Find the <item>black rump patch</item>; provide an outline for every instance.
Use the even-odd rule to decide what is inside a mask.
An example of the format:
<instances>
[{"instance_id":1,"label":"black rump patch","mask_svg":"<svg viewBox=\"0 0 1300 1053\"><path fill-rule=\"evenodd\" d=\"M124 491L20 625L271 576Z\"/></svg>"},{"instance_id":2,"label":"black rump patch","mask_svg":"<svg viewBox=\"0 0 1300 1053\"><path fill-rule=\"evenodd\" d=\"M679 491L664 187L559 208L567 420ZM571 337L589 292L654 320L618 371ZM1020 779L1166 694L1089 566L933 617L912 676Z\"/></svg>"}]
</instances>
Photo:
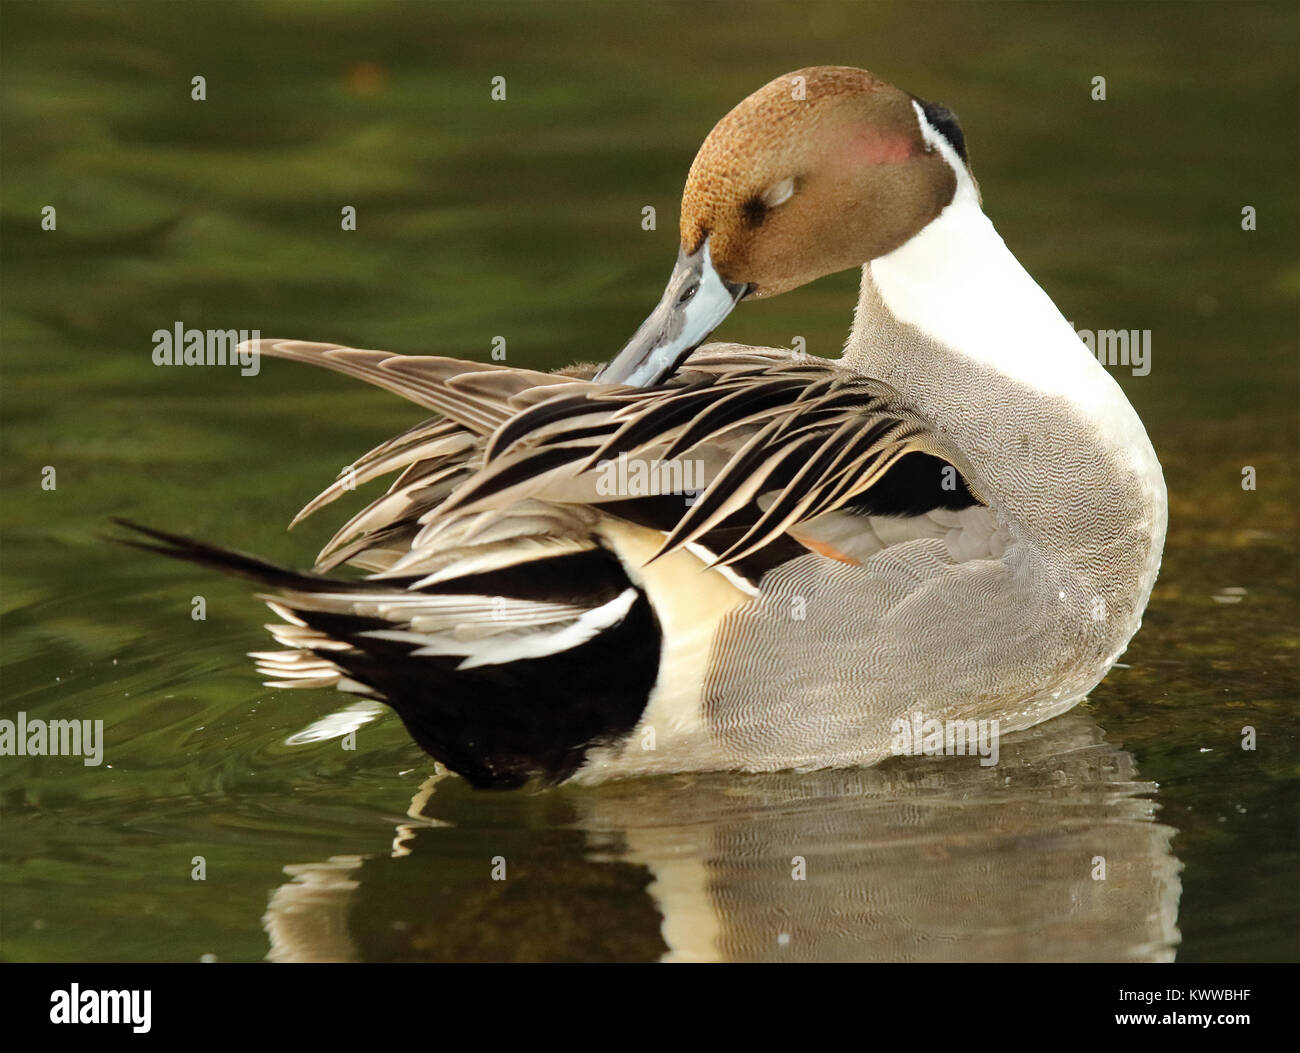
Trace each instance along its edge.
<instances>
[{"instance_id":1,"label":"black rump patch","mask_svg":"<svg viewBox=\"0 0 1300 1053\"><path fill-rule=\"evenodd\" d=\"M969 161L963 132L956 116L951 110L941 104L928 102L916 98L930 124L948 140L964 163Z\"/></svg>"},{"instance_id":2,"label":"black rump patch","mask_svg":"<svg viewBox=\"0 0 1300 1053\"><path fill-rule=\"evenodd\" d=\"M392 628L391 623L359 615L298 611L306 624L353 646L354 650L321 652L353 679L364 684L398 713L411 736L428 753L478 788L516 788L534 779L550 785L565 780L583 764L591 747L620 743L638 724L658 677L663 632L646 595L640 588L626 617L578 646L543 656L459 670L460 656L415 656L415 645L363 635L369 631ZM597 603L617 595L631 585L617 558L603 548L532 563L527 574L515 568L457 579L439 592L478 590L535 599Z\"/></svg>"},{"instance_id":3,"label":"black rump patch","mask_svg":"<svg viewBox=\"0 0 1300 1053\"><path fill-rule=\"evenodd\" d=\"M583 765L590 747L620 743L637 726L657 681L663 632L647 596L639 587L626 617L579 645L549 655L460 670L461 656L414 655L418 645L364 635L396 628L391 621L361 614L297 610L304 623L351 648L316 651L396 711L415 740L425 751L479 788L515 788L535 779L548 784L563 781ZM617 557L602 548L462 577L421 590L430 593L488 595L583 605L593 609L633 586ZM139 536L119 539L120 543L251 579L263 585L307 592L375 592L376 583L291 571L233 551L122 520L115 521ZM389 579L396 596L417 579Z\"/></svg>"}]
</instances>

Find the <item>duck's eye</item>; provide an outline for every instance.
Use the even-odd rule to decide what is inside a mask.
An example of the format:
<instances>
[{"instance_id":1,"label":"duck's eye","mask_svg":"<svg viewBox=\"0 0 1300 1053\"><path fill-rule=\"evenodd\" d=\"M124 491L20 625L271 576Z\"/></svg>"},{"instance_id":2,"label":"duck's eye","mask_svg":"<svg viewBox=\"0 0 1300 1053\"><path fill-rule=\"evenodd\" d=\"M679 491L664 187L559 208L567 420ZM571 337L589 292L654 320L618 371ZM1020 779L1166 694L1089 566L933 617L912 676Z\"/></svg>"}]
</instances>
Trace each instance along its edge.
<instances>
[{"instance_id":1,"label":"duck's eye","mask_svg":"<svg viewBox=\"0 0 1300 1053\"><path fill-rule=\"evenodd\" d=\"M695 295L699 288L699 282L692 282L680 295L677 301L677 306L682 306L691 300Z\"/></svg>"},{"instance_id":2,"label":"duck's eye","mask_svg":"<svg viewBox=\"0 0 1300 1053\"><path fill-rule=\"evenodd\" d=\"M796 181L794 177L790 177L779 182L770 187L761 195L760 199L766 208L775 208L785 203L794 195L796 188Z\"/></svg>"}]
</instances>

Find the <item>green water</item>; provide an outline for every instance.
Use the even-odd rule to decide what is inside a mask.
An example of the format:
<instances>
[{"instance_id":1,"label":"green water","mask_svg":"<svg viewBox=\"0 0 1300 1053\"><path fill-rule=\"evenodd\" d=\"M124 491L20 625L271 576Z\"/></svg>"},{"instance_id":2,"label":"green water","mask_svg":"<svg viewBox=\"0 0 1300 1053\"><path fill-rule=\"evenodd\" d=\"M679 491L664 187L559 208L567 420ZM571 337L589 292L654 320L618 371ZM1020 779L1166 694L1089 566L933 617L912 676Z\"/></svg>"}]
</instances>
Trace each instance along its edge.
<instances>
[{"instance_id":1,"label":"green water","mask_svg":"<svg viewBox=\"0 0 1300 1053\"><path fill-rule=\"evenodd\" d=\"M106 759L0 757L0 955L9 960L251 960L279 958L1164 958L1243 961L1297 958L1297 298L1297 15L1294 5L688 4L6 3L0 9L0 323L3 414L3 717L104 720ZM778 73L819 62L860 65L960 113L988 212L1014 251L1079 327L1152 330L1151 374L1118 373L1164 463L1172 506L1166 559L1142 630L1119 666L1076 712L1008 742L998 768L915 760L859 772L667 778L542 793L474 794L455 778L424 785L433 768L391 716L365 728L354 751L284 741L346 701L332 692L263 689L243 652L265 647L266 612L243 585L105 543L110 516L126 516L305 566L338 521L334 511L288 535L282 525L341 466L419 414L385 393L288 363L267 362L260 374L153 366L151 332L177 322L484 360L500 334L513 364L542 367L610 355L655 301L675 255L676 200L695 146L725 109ZM857 277L849 273L735 312L720 337L836 354L847 330ZM357 231L340 231L342 206L357 207ZM207 101L190 100L193 76L206 77ZM57 231L40 229L43 206L57 208ZM1258 230L1240 229L1244 205L1257 209ZM505 103L488 95L495 75L507 79Z\"/></svg>"}]
</instances>

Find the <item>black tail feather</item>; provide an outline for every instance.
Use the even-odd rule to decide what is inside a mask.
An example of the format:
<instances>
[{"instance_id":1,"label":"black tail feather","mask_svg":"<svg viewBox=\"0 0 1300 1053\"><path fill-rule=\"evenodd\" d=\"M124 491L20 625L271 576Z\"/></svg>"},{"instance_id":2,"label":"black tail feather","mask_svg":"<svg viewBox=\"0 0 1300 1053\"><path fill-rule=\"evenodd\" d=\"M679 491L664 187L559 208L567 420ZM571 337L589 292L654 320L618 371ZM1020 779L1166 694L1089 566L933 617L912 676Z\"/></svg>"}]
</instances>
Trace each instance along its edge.
<instances>
[{"instance_id":1,"label":"black tail feather","mask_svg":"<svg viewBox=\"0 0 1300 1053\"><path fill-rule=\"evenodd\" d=\"M336 591L352 587L354 583L309 572L297 572L233 550L209 544L196 539L146 526L126 519L114 517L111 521L150 540L114 537L110 539L119 544L207 567L255 581L266 586L304 591Z\"/></svg>"},{"instance_id":2,"label":"black tail feather","mask_svg":"<svg viewBox=\"0 0 1300 1053\"><path fill-rule=\"evenodd\" d=\"M325 640L347 644L346 649L300 647L338 668L340 674L395 709L416 742L428 753L478 787L512 788L537 778L544 783L562 782L582 766L593 746L621 743L637 726L658 677L663 632L648 597L640 588L625 618L582 643L550 653L462 670L463 654L416 654L418 644L371 634L405 626L349 610L347 600L320 610L311 602L284 597L284 605ZM440 591L507 596L593 605L607 602L629 588L630 580L618 557L601 547L542 560L523 574L517 566L479 573L427 589L433 599ZM265 587L292 592L376 591L376 583L293 571L245 554L122 519L113 521L136 536L112 538L118 543L250 579ZM400 594L418 579L384 579L381 587Z\"/></svg>"}]
</instances>

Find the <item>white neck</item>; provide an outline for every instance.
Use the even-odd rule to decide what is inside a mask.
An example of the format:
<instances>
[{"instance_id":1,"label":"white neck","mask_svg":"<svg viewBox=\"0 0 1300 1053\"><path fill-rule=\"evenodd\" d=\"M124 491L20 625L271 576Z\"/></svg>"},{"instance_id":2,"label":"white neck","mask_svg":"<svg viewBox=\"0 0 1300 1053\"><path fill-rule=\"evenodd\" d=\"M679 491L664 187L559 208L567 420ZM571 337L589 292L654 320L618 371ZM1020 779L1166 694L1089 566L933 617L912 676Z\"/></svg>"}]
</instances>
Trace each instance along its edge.
<instances>
[{"instance_id":1,"label":"white neck","mask_svg":"<svg viewBox=\"0 0 1300 1053\"><path fill-rule=\"evenodd\" d=\"M872 281L891 314L900 322L917 327L925 336L976 364L986 366L1044 395L1058 395L1069 399L1088 415L1105 420L1118 412L1142 428L1121 390L1073 330L1056 306L1014 257L981 209L976 185L951 147L922 121L922 125L949 160L958 179L953 201L934 221L898 249L864 267L864 284ZM846 350L846 360L873 357L872 333L861 328L872 320L860 315Z\"/></svg>"},{"instance_id":2,"label":"white neck","mask_svg":"<svg viewBox=\"0 0 1300 1053\"><path fill-rule=\"evenodd\" d=\"M1143 425L1119 387L1071 328L1054 304L1015 259L980 208L976 186L945 139L933 144L947 155L959 178L954 199L939 217L897 250L866 265L857 314L842 361L856 371L889 382L966 457L991 504L1013 530L1044 548L1096 552L1120 536L1145 538L1150 547L1138 589L1153 582L1164 538L1165 500L1163 477Z\"/></svg>"}]
</instances>

